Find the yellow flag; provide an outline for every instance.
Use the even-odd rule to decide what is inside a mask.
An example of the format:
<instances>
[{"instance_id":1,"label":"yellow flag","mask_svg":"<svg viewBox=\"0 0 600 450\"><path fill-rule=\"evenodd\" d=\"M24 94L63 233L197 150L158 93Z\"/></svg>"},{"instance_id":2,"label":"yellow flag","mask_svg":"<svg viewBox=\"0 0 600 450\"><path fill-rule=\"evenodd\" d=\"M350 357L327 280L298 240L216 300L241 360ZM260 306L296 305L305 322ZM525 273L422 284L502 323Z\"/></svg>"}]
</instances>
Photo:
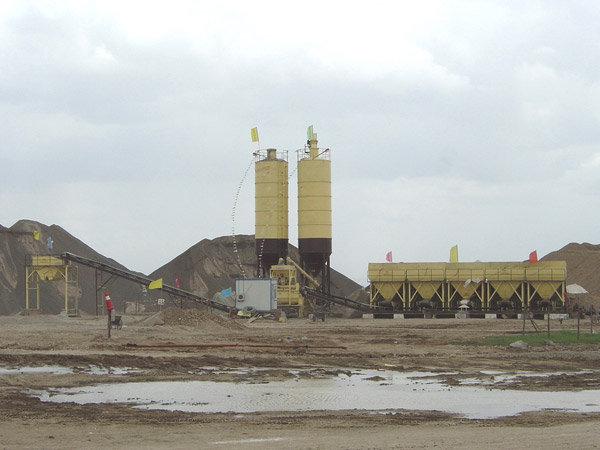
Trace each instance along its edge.
<instances>
[{"instance_id":1,"label":"yellow flag","mask_svg":"<svg viewBox=\"0 0 600 450\"><path fill-rule=\"evenodd\" d=\"M251 134L252 142L257 142L259 141L257 127L255 127L251 129Z\"/></svg>"},{"instance_id":2,"label":"yellow flag","mask_svg":"<svg viewBox=\"0 0 600 450\"><path fill-rule=\"evenodd\" d=\"M40 237L40 232L38 231L33 231L33 235L34 239L39 241Z\"/></svg>"},{"instance_id":3,"label":"yellow flag","mask_svg":"<svg viewBox=\"0 0 600 450\"><path fill-rule=\"evenodd\" d=\"M458 246L456 245L450 249L450 257L449 261L452 262L458 262Z\"/></svg>"},{"instance_id":4,"label":"yellow flag","mask_svg":"<svg viewBox=\"0 0 600 450\"><path fill-rule=\"evenodd\" d=\"M162 278L160 278L154 281L149 284L148 289L162 289Z\"/></svg>"}]
</instances>

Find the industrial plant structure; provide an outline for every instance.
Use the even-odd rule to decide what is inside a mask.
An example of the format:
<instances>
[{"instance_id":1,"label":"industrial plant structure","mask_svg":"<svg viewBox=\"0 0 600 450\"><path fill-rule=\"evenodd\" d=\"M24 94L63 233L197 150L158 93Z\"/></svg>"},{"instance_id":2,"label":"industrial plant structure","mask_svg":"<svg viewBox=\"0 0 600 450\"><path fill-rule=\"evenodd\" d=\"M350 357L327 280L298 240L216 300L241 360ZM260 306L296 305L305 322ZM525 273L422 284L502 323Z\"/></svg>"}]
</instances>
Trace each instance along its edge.
<instances>
[{"instance_id":1,"label":"industrial plant structure","mask_svg":"<svg viewBox=\"0 0 600 450\"><path fill-rule=\"evenodd\" d=\"M383 314L411 312L416 316L425 310L443 311L451 315L453 311L466 309L493 314L508 310L560 311L564 309L566 294L566 261L532 261L528 262L368 263L370 300L368 304L331 294L330 259L332 251L331 164L329 148L319 150L317 136L310 126L306 146L297 152L298 192L298 238L299 262L292 260L288 254L289 238L288 203L288 153L271 149L255 151L255 246L257 278L236 280L235 310L250 308L257 310L275 308L295 311L300 317L313 310L323 315L327 305L336 304L368 314ZM92 267L101 272L125 278L145 286L153 282L145 277L65 252L59 257L32 256L26 263L26 311L39 311L39 280L65 280L65 311L75 310L67 295L71 261ZM193 300L230 314L232 307L171 286L163 285L162 292ZM253 298L264 300L258 292L268 292L267 302L253 303ZM30 305L30 293L35 295L36 305Z\"/></svg>"},{"instance_id":2,"label":"industrial plant structure","mask_svg":"<svg viewBox=\"0 0 600 450\"><path fill-rule=\"evenodd\" d=\"M424 308L455 310L465 305L474 310L495 311L510 309L519 310L526 308L544 310L556 310L564 306L566 291L566 261L540 261L534 262L413 263L369 263L368 274L370 282L370 300L372 305L379 306L386 305L395 310L418 310Z\"/></svg>"},{"instance_id":3,"label":"industrial plant structure","mask_svg":"<svg viewBox=\"0 0 600 450\"><path fill-rule=\"evenodd\" d=\"M314 285L319 276L318 290L330 294L330 257L332 250L331 187L331 165L329 149L322 150L318 148L317 134L312 132L312 125L308 130L306 147L297 151L298 191L298 246L300 257L299 263L292 261L288 256L288 173L287 152L278 153L276 149L255 152L255 241L257 260L257 273L260 278L270 277L278 280L277 300L280 308L293 308L302 316L305 311L304 299L300 292L300 284L310 283Z\"/></svg>"},{"instance_id":4,"label":"industrial plant structure","mask_svg":"<svg viewBox=\"0 0 600 450\"><path fill-rule=\"evenodd\" d=\"M306 147L297 151L298 191L298 246L300 257L299 264L288 257L288 165L286 152L279 153L274 149L255 152L255 233L258 277L277 279L277 300L279 308L294 308L301 317L314 302L333 302L365 311L363 307L348 299L341 299L330 294L330 258L332 251L331 166L329 149L319 150L317 136L310 126L308 131ZM369 263L368 276L370 284L370 306L373 311L420 311L426 308L451 311L466 308L479 311L491 311L531 309L556 310L564 307L566 274L566 262L557 262L393 263Z\"/></svg>"}]
</instances>

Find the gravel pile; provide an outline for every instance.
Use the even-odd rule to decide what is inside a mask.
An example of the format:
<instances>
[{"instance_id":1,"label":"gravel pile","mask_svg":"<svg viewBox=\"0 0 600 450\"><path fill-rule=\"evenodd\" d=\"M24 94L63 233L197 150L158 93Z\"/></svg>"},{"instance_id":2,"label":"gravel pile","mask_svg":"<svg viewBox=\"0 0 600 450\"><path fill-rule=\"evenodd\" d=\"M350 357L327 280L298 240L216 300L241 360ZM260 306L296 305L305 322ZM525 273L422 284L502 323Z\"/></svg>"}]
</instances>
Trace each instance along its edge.
<instances>
[{"instance_id":1,"label":"gravel pile","mask_svg":"<svg viewBox=\"0 0 600 450\"><path fill-rule=\"evenodd\" d=\"M578 284L587 290L590 294L581 294L572 296L574 302L586 308L593 304L596 308L600 308L600 245L585 243L581 244L571 243L561 249L551 253L542 258L542 261L549 260L553 261L558 260L563 260L567 262L567 285L574 283Z\"/></svg>"},{"instance_id":2,"label":"gravel pile","mask_svg":"<svg viewBox=\"0 0 600 450\"><path fill-rule=\"evenodd\" d=\"M170 307L161 312L161 317L165 325L173 326L177 325L186 326L204 327L208 326L217 325L224 328L233 329L240 329L245 328L243 324L235 320L208 312L195 309L183 309L174 307Z\"/></svg>"}]
</instances>

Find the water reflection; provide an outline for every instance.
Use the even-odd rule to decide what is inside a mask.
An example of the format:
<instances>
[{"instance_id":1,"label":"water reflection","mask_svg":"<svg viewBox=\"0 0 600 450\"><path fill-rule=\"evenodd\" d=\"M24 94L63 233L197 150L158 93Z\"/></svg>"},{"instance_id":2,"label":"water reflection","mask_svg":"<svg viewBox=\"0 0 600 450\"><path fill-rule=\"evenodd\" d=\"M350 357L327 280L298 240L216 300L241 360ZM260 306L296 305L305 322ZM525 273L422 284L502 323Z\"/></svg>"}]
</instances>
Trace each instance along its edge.
<instances>
[{"instance_id":1,"label":"water reflection","mask_svg":"<svg viewBox=\"0 0 600 450\"><path fill-rule=\"evenodd\" d=\"M245 413L274 411L359 410L380 411L401 410L440 411L471 419L487 419L518 414L526 411L555 410L581 412L600 412L600 404L589 402L600 394L598 390L546 392L522 391L493 389L493 384L476 384L476 378L467 380L466 384L451 386L440 381L439 374L421 372L365 371L343 374L329 378L307 379L302 377L265 383L252 383L200 381L149 382L104 384L75 388L28 392L44 402L107 403L126 403L138 408L207 413L222 413L226 412ZM528 376L542 376L546 375L529 373ZM501 378L508 374L493 374Z\"/></svg>"}]
</instances>

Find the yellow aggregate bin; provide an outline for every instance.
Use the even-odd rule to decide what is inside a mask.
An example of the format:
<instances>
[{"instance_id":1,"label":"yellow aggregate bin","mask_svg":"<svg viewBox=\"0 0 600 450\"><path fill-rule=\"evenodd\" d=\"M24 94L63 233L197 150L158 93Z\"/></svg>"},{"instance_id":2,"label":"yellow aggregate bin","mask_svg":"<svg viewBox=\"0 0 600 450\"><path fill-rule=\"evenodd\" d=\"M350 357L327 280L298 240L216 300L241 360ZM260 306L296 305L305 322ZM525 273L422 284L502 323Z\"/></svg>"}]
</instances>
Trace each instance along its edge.
<instances>
[{"instance_id":1,"label":"yellow aggregate bin","mask_svg":"<svg viewBox=\"0 0 600 450\"><path fill-rule=\"evenodd\" d=\"M64 266L65 264L64 260L61 258L53 256L39 255L32 255L32 264L30 265L37 266Z\"/></svg>"},{"instance_id":2,"label":"yellow aggregate bin","mask_svg":"<svg viewBox=\"0 0 600 450\"><path fill-rule=\"evenodd\" d=\"M406 271L406 279L409 281L443 281L445 276L443 263L405 263Z\"/></svg>"},{"instance_id":3,"label":"yellow aggregate bin","mask_svg":"<svg viewBox=\"0 0 600 450\"><path fill-rule=\"evenodd\" d=\"M403 282L406 278L406 270L397 264L391 263L369 263L368 268L368 279L374 282L379 282L386 281L390 282L397 281Z\"/></svg>"},{"instance_id":4,"label":"yellow aggregate bin","mask_svg":"<svg viewBox=\"0 0 600 450\"><path fill-rule=\"evenodd\" d=\"M530 283L531 286L540 297L544 300L550 300L554 295L554 294L559 292L562 283L558 283L549 281L535 281Z\"/></svg>"},{"instance_id":5,"label":"yellow aggregate bin","mask_svg":"<svg viewBox=\"0 0 600 450\"><path fill-rule=\"evenodd\" d=\"M41 280L57 281L61 280L65 278L65 272L59 267L44 266L46 267L39 267L34 270L36 271Z\"/></svg>"},{"instance_id":6,"label":"yellow aggregate bin","mask_svg":"<svg viewBox=\"0 0 600 450\"><path fill-rule=\"evenodd\" d=\"M382 297L383 299L387 300L391 300L401 291L402 283L375 283L375 287L377 291Z\"/></svg>"},{"instance_id":7,"label":"yellow aggregate bin","mask_svg":"<svg viewBox=\"0 0 600 450\"><path fill-rule=\"evenodd\" d=\"M477 289L480 285L480 283L470 283L466 284L462 281L455 281L450 283L455 291L459 294L462 299L468 299L472 297L475 293Z\"/></svg>"},{"instance_id":8,"label":"yellow aggregate bin","mask_svg":"<svg viewBox=\"0 0 600 450\"><path fill-rule=\"evenodd\" d=\"M416 291L423 299L428 300L436 296L436 294L441 286L441 282L419 282L413 283L413 287L414 287Z\"/></svg>"},{"instance_id":9,"label":"yellow aggregate bin","mask_svg":"<svg viewBox=\"0 0 600 450\"><path fill-rule=\"evenodd\" d=\"M536 263L526 263L525 274L525 279L528 281L566 281L566 261L541 261Z\"/></svg>"},{"instance_id":10,"label":"yellow aggregate bin","mask_svg":"<svg viewBox=\"0 0 600 450\"><path fill-rule=\"evenodd\" d=\"M410 297L412 291L424 298L429 298L442 295L447 305L455 299L455 294L465 298L471 298L475 293L484 304L495 296L507 301L515 296L525 304L535 293L544 299L562 297L566 275L566 261L541 261L536 263L522 262L484 262L462 263L370 263L368 274L370 282L373 288L371 292L392 296L401 291ZM444 289L446 282L452 289Z\"/></svg>"}]
</instances>

